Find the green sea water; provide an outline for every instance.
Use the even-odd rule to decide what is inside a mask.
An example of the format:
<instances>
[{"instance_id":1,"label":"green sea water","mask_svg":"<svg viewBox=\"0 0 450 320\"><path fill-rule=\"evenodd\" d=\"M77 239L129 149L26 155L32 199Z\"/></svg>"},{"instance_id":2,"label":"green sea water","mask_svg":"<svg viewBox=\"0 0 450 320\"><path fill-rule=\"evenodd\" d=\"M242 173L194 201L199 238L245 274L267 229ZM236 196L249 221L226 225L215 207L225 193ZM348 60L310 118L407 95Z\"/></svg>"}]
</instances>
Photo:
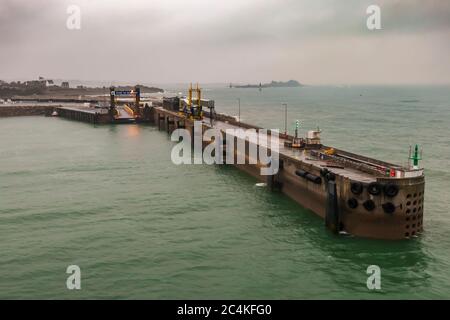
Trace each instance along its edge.
<instances>
[{"instance_id":1,"label":"green sea water","mask_svg":"<svg viewBox=\"0 0 450 320\"><path fill-rule=\"evenodd\" d=\"M385 241L361 239L349 236L336 236L326 231L322 220L287 197L258 186L256 180L232 167L200 165L176 166L169 160L173 143L165 132L149 125L114 125L97 126L56 118L34 117L0 118L0 298L89 299L97 298L140 299L184 298L307 299L351 299L450 298L450 160L450 91L448 87L315 87L266 89L262 90L206 87L204 95L216 100L217 111L237 115L237 98L241 99L242 121L284 130L283 102L288 104L290 130L296 118L300 120L302 132L320 126L324 143L388 161L406 163L410 144L419 143L423 149L423 165L426 170L424 235L407 241ZM81 290L68 290L66 269L70 264L81 267ZM381 290L369 290L366 285L368 265L378 265L381 269ZM169 88L169 92L179 92L181 88Z\"/></svg>"}]
</instances>

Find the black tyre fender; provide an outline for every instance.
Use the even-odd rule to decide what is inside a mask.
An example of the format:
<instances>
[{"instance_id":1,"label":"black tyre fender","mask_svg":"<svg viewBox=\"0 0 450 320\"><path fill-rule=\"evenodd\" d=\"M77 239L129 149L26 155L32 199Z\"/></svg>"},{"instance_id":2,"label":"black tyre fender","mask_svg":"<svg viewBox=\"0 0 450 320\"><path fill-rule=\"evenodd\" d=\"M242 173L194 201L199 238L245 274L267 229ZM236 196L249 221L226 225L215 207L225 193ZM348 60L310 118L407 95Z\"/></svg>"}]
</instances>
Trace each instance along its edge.
<instances>
[{"instance_id":1,"label":"black tyre fender","mask_svg":"<svg viewBox=\"0 0 450 320\"><path fill-rule=\"evenodd\" d=\"M375 204L373 200L369 199L370 200L366 200L363 204L364 208L368 211L373 211L375 208Z\"/></svg>"},{"instance_id":2,"label":"black tyre fender","mask_svg":"<svg viewBox=\"0 0 450 320\"><path fill-rule=\"evenodd\" d=\"M399 190L399 188L396 184L388 183L388 184L384 186L384 192L386 196L390 197L394 197L398 194Z\"/></svg>"},{"instance_id":3,"label":"black tyre fender","mask_svg":"<svg viewBox=\"0 0 450 320\"><path fill-rule=\"evenodd\" d=\"M396 208L394 204L390 202L388 202L383 204L382 203L382 207L385 213L390 214L394 213Z\"/></svg>"},{"instance_id":4,"label":"black tyre fender","mask_svg":"<svg viewBox=\"0 0 450 320\"><path fill-rule=\"evenodd\" d=\"M350 187L351 191L353 194L357 195L361 194L363 190L363 186L362 183L358 182L352 182Z\"/></svg>"},{"instance_id":5,"label":"black tyre fender","mask_svg":"<svg viewBox=\"0 0 450 320\"><path fill-rule=\"evenodd\" d=\"M381 193L382 189L382 188L381 184L377 183L378 182L373 182L369 184L367 188L369 194L374 195L379 195Z\"/></svg>"},{"instance_id":6,"label":"black tyre fender","mask_svg":"<svg viewBox=\"0 0 450 320\"><path fill-rule=\"evenodd\" d=\"M304 177L309 173L303 170L299 169L295 171L295 173L297 176Z\"/></svg>"},{"instance_id":7,"label":"black tyre fender","mask_svg":"<svg viewBox=\"0 0 450 320\"><path fill-rule=\"evenodd\" d=\"M358 207L358 203L357 199L353 198L349 198L347 202L348 206L352 209L354 209Z\"/></svg>"}]
</instances>

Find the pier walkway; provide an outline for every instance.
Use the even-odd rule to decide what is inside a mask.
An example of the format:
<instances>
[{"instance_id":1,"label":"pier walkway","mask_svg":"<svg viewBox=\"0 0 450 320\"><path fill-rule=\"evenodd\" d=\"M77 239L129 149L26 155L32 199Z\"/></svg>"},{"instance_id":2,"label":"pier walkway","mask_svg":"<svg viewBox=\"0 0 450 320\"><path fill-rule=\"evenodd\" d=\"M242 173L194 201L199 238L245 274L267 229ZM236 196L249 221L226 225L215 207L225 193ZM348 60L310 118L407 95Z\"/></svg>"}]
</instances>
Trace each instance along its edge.
<instances>
[{"instance_id":1,"label":"pier walkway","mask_svg":"<svg viewBox=\"0 0 450 320\"><path fill-rule=\"evenodd\" d=\"M296 161L299 161L305 164L323 167L329 169L327 170L334 173L348 178L352 180L356 180L369 183L376 181L376 177L371 174L347 167L343 168L338 168L329 166L329 162L316 158L312 157L309 151L304 149L289 148L285 146L285 142L291 141L279 135L279 143L278 150L279 148L280 159L285 158ZM225 133L227 129L246 129L225 121L215 120L212 127L220 130ZM261 134L262 142L258 143L264 147L267 147L266 142L270 141L270 137L267 137L265 133ZM210 126L211 119L205 117L203 121L205 125ZM322 149L318 151L325 151ZM251 138L257 138L256 136Z\"/></svg>"}]
</instances>

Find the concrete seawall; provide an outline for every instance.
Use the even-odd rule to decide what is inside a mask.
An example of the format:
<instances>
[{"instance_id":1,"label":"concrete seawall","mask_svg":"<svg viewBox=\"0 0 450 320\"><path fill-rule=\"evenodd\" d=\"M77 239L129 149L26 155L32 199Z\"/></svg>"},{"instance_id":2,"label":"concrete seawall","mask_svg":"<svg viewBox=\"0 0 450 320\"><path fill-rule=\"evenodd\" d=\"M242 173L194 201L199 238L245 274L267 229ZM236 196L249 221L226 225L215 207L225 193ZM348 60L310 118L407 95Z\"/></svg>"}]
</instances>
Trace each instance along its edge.
<instances>
[{"instance_id":1,"label":"concrete seawall","mask_svg":"<svg viewBox=\"0 0 450 320\"><path fill-rule=\"evenodd\" d=\"M84 110L76 108L66 107L58 107L56 109L59 116L63 118L95 124L103 124L112 123L111 116L108 114L102 114L94 110Z\"/></svg>"},{"instance_id":2,"label":"concrete seawall","mask_svg":"<svg viewBox=\"0 0 450 320\"><path fill-rule=\"evenodd\" d=\"M29 106L0 106L0 117L7 117L26 116L49 115L59 106L53 105L33 105Z\"/></svg>"}]
</instances>

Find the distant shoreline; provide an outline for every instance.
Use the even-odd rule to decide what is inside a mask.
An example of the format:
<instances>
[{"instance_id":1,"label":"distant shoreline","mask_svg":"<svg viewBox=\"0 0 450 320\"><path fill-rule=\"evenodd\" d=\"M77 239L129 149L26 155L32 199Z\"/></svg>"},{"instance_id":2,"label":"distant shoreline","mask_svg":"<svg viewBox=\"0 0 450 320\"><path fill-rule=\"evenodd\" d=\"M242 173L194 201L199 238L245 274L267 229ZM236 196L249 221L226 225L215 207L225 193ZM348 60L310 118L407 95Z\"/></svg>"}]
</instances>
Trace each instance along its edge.
<instances>
[{"instance_id":1,"label":"distant shoreline","mask_svg":"<svg viewBox=\"0 0 450 320\"><path fill-rule=\"evenodd\" d=\"M286 87L290 88L295 87L303 87L304 85L295 80L290 80L285 82L281 81L272 81L269 83L261 84L263 83L256 84L238 85L234 85L230 84L230 88L234 87L235 88L273 88Z\"/></svg>"},{"instance_id":2,"label":"distant shoreline","mask_svg":"<svg viewBox=\"0 0 450 320\"><path fill-rule=\"evenodd\" d=\"M91 87L79 85L75 88L68 87L69 85L67 81L65 86L60 86L52 84L53 85L47 85L45 80L37 80L39 81L13 82L8 83L3 81L0 82L0 98L7 99L17 97L28 97L53 96L57 97L64 96L80 96L103 95L109 94L109 87ZM155 87L151 87L137 84L140 89L141 93L165 93L164 89ZM123 85L119 85L114 87L118 90L132 90L135 86Z\"/></svg>"}]
</instances>

